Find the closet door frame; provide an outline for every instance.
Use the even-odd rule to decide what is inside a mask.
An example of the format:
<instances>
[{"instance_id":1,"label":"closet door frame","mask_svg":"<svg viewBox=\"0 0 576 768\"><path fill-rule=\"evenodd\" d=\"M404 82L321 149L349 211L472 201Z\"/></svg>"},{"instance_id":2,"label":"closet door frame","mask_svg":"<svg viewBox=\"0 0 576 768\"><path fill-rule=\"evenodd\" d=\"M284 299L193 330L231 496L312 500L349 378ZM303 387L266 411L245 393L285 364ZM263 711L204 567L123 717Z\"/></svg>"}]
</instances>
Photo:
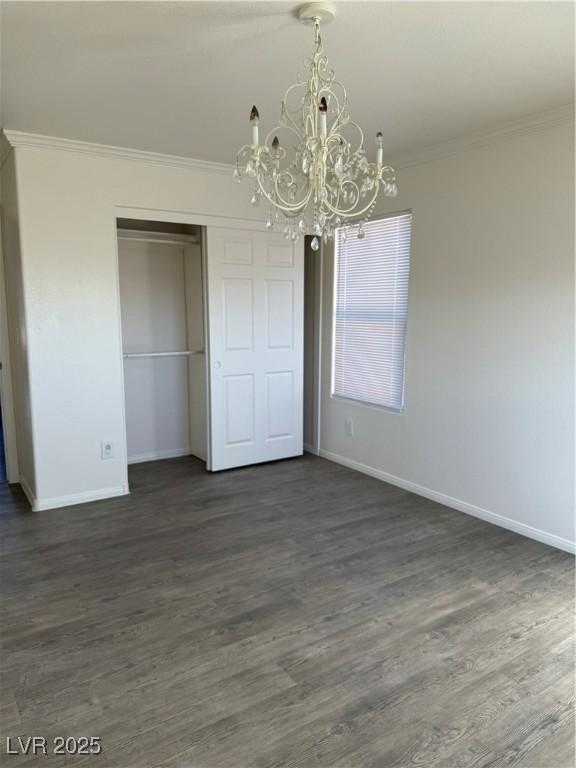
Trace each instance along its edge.
<instances>
[{"instance_id":1,"label":"closet door frame","mask_svg":"<svg viewBox=\"0 0 576 768\"><path fill-rule=\"evenodd\" d=\"M119 364L121 380L122 396L123 444L119 447L126 471L125 480L126 488L129 489L128 476L124 377L122 351L122 338L119 272L118 241L117 236L117 220L122 218L146 221L155 221L174 224L188 224L205 228L210 227L241 229L266 232L265 222L260 219L248 219L216 216L199 213L141 208L124 205L117 205L113 207L111 226L116 256L116 284L117 324L120 354ZM207 459L206 468L210 470L211 441L210 418L211 411L209 375L211 368L209 336L210 332L208 321L206 266L207 253L206 244L206 230L203 228L201 236L203 273L205 350L205 368L207 399ZM314 417L318 423L320 414L318 409ZM316 360L316 366L320 367L320 360Z\"/></svg>"}]
</instances>

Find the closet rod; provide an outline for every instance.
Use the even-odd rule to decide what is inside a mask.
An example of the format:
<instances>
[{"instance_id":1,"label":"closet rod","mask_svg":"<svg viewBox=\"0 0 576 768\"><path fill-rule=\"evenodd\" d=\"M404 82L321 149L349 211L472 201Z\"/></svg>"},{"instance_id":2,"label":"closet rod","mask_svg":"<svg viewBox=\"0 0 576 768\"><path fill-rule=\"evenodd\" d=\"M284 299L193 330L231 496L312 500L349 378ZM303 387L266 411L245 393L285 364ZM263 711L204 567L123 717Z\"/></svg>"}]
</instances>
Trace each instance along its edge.
<instances>
[{"instance_id":1,"label":"closet rod","mask_svg":"<svg viewBox=\"0 0 576 768\"><path fill-rule=\"evenodd\" d=\"M158 357L181 356L187 356L199 354L204 354L204 350L191 351L189 350L182 351L153 352L135 353L123 353L123 358L135 358Z\"/></svg>"},{"instance_id":2,"label":"closet rod","mask_svg":"<svg viewBox=\"0 0 576 768\"><path fill-rule=\"evenodd\" d=\"M122 234L118 234L118 239L127 241L152 243L161 244L170 244L179 245L196 244L200 243L200 238L193 236L187 236L180 239L167 235L163 238L159 237L129 236Z\"/></svg>"}]
</instances>

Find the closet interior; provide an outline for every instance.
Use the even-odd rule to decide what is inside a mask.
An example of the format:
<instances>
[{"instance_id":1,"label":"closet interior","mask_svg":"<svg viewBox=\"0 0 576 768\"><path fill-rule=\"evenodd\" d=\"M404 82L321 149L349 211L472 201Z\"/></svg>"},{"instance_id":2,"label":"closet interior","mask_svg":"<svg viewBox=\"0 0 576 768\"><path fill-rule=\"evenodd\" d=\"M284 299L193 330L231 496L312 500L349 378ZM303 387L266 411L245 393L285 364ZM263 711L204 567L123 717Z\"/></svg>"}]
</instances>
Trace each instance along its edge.
<instances>
[{"instance_id":1,"label":"closet interior","mask_svg":"<svg viewBox=\"0 0 576 768\"><path fill-rule=\"evenodd\" d=\"M203 227L142 220L118 219L117 224L127 449L128 464L178 456L191 455L207 461L208 419L205 341L205 312L203 262Z\"/></svg>"}]
</instances>

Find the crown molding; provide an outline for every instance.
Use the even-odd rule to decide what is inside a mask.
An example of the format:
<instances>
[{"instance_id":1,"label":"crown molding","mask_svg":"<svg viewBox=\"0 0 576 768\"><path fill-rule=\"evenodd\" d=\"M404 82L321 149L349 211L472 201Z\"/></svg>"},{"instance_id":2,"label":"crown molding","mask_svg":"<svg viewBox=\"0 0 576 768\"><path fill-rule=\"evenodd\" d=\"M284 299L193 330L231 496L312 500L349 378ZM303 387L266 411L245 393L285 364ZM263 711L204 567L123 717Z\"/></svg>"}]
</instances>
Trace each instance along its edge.
<instances>
[{"instance_id":1,"label":"crown molding","mask_svg":"<svg viewBox=\"0 0 576 768\"><path fill-rule=\"evenodd\" d=\"M430 145L418 150L394 157L391 163L396 170L402 169L443 159L464 152L488 146L494 143L523 135L535 133L557 126L573 122L575 105L571 103L566 105L495 126L481 131L467 134L461 137Z\"/></svg>"},{"instance_id":2,"label":"crown molding","mask_svg":"<svg viewBox=\"0 0 576 768\"><path fill-rule=\"evenodd\" d=\"M205 161L186 157L49 136L4 129L2 143L0 147L0 166L13 148L28 147L73 152L87 155L187 169L229 175L233 168L232 164ZM574 121L574 103L560 107L443 142L437 143L409 153L392 157L392 165L398 170L446 158L467 151L487 146L493 143L519 136L538 132L559 125Z\"/></svg>"},{"instance_id":3,"label":"crown molding","mask_svg":"<svg viewBox=\"0 0 576 768\"><path fill-rule=\"evenodd\" d=\"M230 164L199 160L193 158L101 144L4 129L3 133L9 145L13 148L27 147L72 152L88 155L165 166L230 175L234 166Z\"/></svg>"}]
</instances>

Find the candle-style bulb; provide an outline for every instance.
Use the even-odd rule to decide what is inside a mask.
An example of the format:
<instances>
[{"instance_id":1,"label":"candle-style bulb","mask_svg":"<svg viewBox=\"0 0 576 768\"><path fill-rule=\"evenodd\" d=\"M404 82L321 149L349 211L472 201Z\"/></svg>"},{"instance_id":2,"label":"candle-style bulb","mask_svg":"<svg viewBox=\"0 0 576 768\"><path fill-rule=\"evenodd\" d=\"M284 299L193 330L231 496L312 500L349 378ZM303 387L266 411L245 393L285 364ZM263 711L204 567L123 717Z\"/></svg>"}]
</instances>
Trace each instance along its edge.
<instances>
[{"instance_id":1,"label":"candle-style bulb","mask_svg":"<svg viewBox=\"0 0 576 768\"><path fill-rule=\"evenodd\" d=\"M272 149L276 152L279 150L280 146L280 142L278 136L274 136L272 143Z\"/></svg>"},{"instance_id":2,"label":"candle-style bulb","mask_svg":"<svg viewBox=\"0 0 576 768\"><path fill-rule=\"evenodd\" d=\"M381 130L376 134L377 154L377 160L376 160L378 168L381 169L383 160L383 136Z\"/></svg>"},{"instance_id":3,"label":"candle-style bulb","mask_svg":"<svg viewBox=\"0 0 576 768\"><path fill-rule=\"evenodd\" d=\"M250 122L252 138L251 142L253 147L259 146L259 114L258 110L254 104L250 113Z\"/></svg>"},{"instance_id":4,"label":"candle-style bulb","mask_svg":"<svg viewBox=\"0 0 576 768\"><path fill-rule=\"evenodd\" d=\"M323 96L320 100L319 107L319 111L322 113L327 113L328 107L326 98Z\"/></svg>"}]
</instances>

